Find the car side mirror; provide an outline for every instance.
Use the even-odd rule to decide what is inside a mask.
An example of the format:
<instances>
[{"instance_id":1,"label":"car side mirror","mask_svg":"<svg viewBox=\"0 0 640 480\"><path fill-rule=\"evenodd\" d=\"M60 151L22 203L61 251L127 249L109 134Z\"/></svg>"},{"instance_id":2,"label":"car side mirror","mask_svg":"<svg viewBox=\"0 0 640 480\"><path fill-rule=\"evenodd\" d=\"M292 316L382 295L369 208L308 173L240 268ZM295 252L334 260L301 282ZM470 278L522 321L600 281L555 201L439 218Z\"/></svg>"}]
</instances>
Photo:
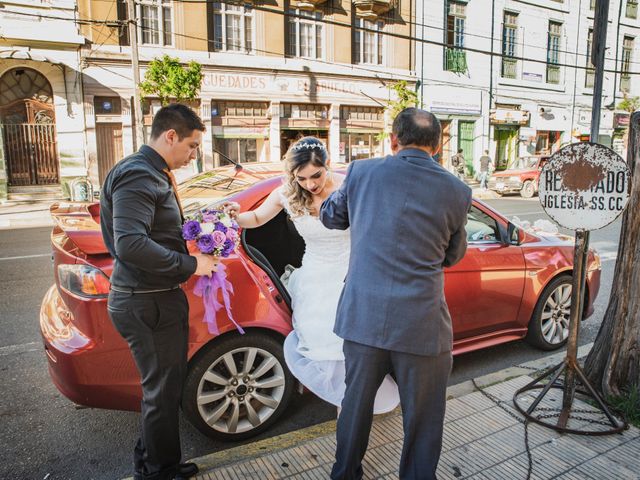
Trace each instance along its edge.
<instances>
[{"instance_id":1,"label":"car side mirror","mask_svg":"<svg viewBox=\"0 0 640 480\"><path fill-rule=\"evenodd\" d=\"M521 233L520 229L514 224L509 221L507 229L507 240L509 244L514 245L520 245L521 241L520 237Z\"/></svg>"}]
</instances>

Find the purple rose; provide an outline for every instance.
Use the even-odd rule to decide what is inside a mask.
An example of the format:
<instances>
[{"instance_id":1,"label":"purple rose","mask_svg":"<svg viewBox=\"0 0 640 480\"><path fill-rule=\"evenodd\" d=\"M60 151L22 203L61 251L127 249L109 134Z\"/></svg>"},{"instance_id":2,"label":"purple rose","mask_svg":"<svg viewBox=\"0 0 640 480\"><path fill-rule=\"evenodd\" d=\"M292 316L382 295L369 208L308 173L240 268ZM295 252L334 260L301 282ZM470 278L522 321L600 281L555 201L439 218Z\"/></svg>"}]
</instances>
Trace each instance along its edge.
<instances>
[{"instance_id":1,"label":"purple rose","mask_svg":"<svg viewBox=\"0 0 640 480\"><path fill-rule=\"evenodd\" d=\"M222 231L220 232L225 233L227 232L227 228L223 223L219 222L215 224L215 228L213 228L217 231Z\"/></svg>"},{"instance_id":2,"label":"purple rose","mask_svg":"<svg viewBox=\"0 0 640 480\"><path fill-rule=\"evenodd\" d=\"M213 210L204 210L202 214L203 221L208 223L211 222L217 222L218 220L218 212Z\"/></svg>"},{"instance_id":3,"label":"purple rose","mask_svg":"<svg viewBox=\"0 0 640 480\"><path fill-rule=\"evenodd\" d=\"M239 228L239 224L234 220L233 219L231 225L233 229L238 230Z\"/></svg>"},{"instance_id":4,"label":"purple rose","mask_svg":"<svg viewBox=\"0 0 640 480\"><path fill-rule=\"evenodd\" d=\"M231 254L234 249L235 245L235 243L227 239L224 243L223 249L221 255L223 257L227 257Z\"/></svg>"},{"instance_id":5,"label":"purple rose","mask_svg":"<svg viewBox=\"0 0 640 480\"><path fill-rule=\"evenodd\" d=\"M196 243L198 248L201 252L205 254L212 254L215 248L213 236L209 234L204 234L198 238Z\"/></svg>"},{"instance_id":6,"label":"purple rose","mask_svg":"<svg viewBox=\"0 0 640 480\"><path fill-rule=\"evenodd\" d=\"M229 240L233 242L237 239L237 231L233 229L227 229L226 233L226 237L228 241Z\"/></svg>"},{"instance_id":7,"label":"purple rose","mask_svg":"<svg viewBox=\"0 0 640 480\"><path fill-rule=\"evenodd\" d=\"M202 231L199 222L195 220L188 220L183 226L182 232L184 240L195 240Z\"/></svg>"},{"instance_id":8,"label":"purple rose","mask_svg":"<svg viewBox=\"0 0 640 480\"><path fill-rule=\"evenodd\" d=\"M213 243L214 244L216 248L222 246L226 240L226 236L223 232L219 231L214 231L211 235Z\"/></svg>"}]
</instances>

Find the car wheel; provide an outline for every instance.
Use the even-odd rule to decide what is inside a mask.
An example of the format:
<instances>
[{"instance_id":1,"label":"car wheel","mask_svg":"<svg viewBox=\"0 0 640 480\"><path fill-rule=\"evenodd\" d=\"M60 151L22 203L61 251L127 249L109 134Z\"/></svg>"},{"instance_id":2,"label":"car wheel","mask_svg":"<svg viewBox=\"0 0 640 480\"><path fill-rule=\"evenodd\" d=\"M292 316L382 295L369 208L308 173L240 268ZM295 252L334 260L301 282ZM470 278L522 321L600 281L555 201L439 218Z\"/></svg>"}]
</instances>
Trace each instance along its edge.
<instances>
[{"instance_id":1,"label":"car wheel","mask_svg":"<svg viewBox=\"0 0 640 480\"><path fill-rule=\"evenodd\" d=\"M532 345L543 350L556 350L566 343L569 333L569 323L571 302L572 280L571 276L563 275L551 281L543 291L533 312L528 328L526 341Z\"/></svg>"},{"instance_id":2,"label":"car wheel","mask_svg":"<svg viewBox=\"0 0 640 480\"><path fill-rule=\"evenodd\" d=\"M226 441L242 440L258 434L267 429L286 409L294 391L294 378L286 366L282 349L282 342L264 334L248 333L244 335L228 337L213 343L191 363L183 391L182 408L189 421L204 434L210 437Z\"/></svg>"},{"instance_id":3,"label":"car wheel","mask_svg":"<svg viewBox=\"0 0 640 480\"><path fill-rule=\"evenodd\" d=\"M529 180L528 180L526 181L525 181L520 191L520 193L521 197L526 198L532 198L535 194L535 186L533 182Z\"/></svg>"}]
</instances>

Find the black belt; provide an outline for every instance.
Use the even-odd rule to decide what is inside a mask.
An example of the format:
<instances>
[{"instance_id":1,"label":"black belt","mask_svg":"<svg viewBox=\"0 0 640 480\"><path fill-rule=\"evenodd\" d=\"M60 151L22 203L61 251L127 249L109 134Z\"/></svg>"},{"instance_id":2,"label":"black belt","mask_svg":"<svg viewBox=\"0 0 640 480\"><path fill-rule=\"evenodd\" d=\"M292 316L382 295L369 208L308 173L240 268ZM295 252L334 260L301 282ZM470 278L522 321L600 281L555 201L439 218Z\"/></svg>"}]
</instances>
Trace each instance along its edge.
<instances>
[{"instance_id":1,"label":"black belt","mask_svg":"<svg viewBox=\"0 0 640 480\"><path fill-rule=\"evenodd\" d=\"M155 289L135 289L127 287L123 287L111 285L111 290L119 293L140 294L144 294L165 292L175 290L180 288L180 285L176 285L169 288Z\"/></svg>"}]
</instances>

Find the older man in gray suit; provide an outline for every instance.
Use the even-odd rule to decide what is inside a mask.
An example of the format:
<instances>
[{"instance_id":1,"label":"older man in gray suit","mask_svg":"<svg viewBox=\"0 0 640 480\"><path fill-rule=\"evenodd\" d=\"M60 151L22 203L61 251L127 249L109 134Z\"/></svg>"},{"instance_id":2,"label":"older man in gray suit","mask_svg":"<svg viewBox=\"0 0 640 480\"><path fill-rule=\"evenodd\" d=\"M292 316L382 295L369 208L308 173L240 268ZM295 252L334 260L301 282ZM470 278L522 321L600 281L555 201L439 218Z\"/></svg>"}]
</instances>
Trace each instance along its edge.
<instances>
[{"instance_id":1,"label":"older man in gray suit","mask_svg":"<svg viewBox=\"0 0 640 480\"><path fill-rule=\"evenodd\" d=\"M400 479L435 479L441 449L446 397L446 387L452 364L452 325L444 295L444 268L456 264L466 252L466 218L471 205L471 190L462 182L435 162L432 157L439 151L441 128L435 116L423 110L409 108L402 111L394 121L391 137L393 156L350 163L344 184L323 203L319 216L324 225L333 229L351 228L351 253L348 273L338 307L334 332L343 339L346 364L346 391L338 421L336 459L331 475L332 479L361 479L363 474L362 460L366 451L372 420L375 394L386 374L393 372L399 388L403 414L404 442L399 472Z\"/></svg>"}]
</instances>

